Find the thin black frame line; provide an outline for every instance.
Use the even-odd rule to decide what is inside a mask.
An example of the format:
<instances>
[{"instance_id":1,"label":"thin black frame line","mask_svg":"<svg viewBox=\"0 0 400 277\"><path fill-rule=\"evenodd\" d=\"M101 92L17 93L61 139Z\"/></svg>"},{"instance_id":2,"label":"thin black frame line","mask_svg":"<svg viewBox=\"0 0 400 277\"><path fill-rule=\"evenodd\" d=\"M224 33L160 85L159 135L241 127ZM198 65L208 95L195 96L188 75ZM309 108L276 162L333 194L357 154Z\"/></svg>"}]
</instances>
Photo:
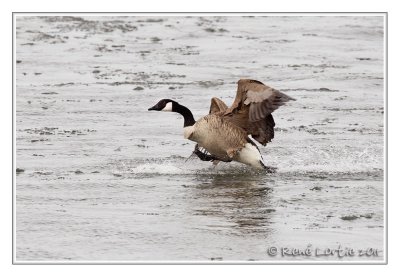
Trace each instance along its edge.
<instances>
[{"instance_id":1,"label":"thin black frame line","mask_svg":"<svg viewBox=\"0 0 400 277\"><path fill-rule=\"evenodd\" d=\"M12 90L11 88L12 94L12 130L11 131L12 135L12 204L11 202L12 208L12 260L12 264L15 264L14 257L14 226L14 195L15 197L14 190L15 186L14 185L14 180L16 186L16 179L14 179L14 171L15 173L14 164L14 152L14 76L14 44L14 13L12 13L12 33L11 31L12 39L12 56L11 60L12 66Z\"/></svg>"},{"instance_id":2,"label":"thin black frame line","mask_svg":"<svg viewBox=\"0 0 400 277\"><path fill-rule=\"evenodd\" d=\"M388 253L388 228L389 224L388 217L388 12L268 12L179 12L92 12L12 12L12 264L15 265L211 265L300 265L387 265L389 260ZM14 58L14 20L16 15L21 13L26 14L55 14L59 13L66 14L89 14L91 13L100 14L169 14L173 13L180 14L200 14L204 13L215 14L380 14L384 16L385 24L385 34L384 38L385 46L385 81L386 87L384 91L385 101L385 151L385 179L384 184L386 192L385 197L385 216L386 224L385 236L386 240L385 247L385 260L376 262L372 261L368 262L345 262L335 261L329 262L325 261L321 262L301 262L297 263L291 262L283 262L279 263L266 261L262 262L210 262L150 262L117 262L113 263L107 262L103 263L91 262L73 262L71 263L67 261L63 262L33 262L31 263L26 261L18 262L14 258L14 237L14 202L15 190L14 182L16 182L14 164L16 145L14 150L14 91L14 71L15 67Z\"/></svg>"},{"instance_id":3,"label":"thin black frame line","mask_svg":"<svg viewBox=\"0 0 400 277\"><path fill-rule=\"evenodd\" d=\"M264 15L273 14L387 14L387 11L367 12L310 12L253 12L255 11L247 12L209 12L205 11L197 12L144 12L30 12L19 11L11 13L15 14L266 14Z\"/></svg>"},{"instance_id":4,"label":"thin black frame line","mask_svg":"<svg viewBox=\"0 0 400 277\"><path fill-rule=\"evenodd\" d=\"M388 230L389 226L388 213L389 212L388 205L388 188L389 190L388 183L388 61L389 63L388 54L388 12L385 15L385 31L384 36L385 34L384 40L386 44L385 47L385 58L384 56L385 62L385 80L386 86L384 94L386 96L385 101L385 130L385 149L384 149L386 157L385 170L385 180L384 185L386 190L385 199L385 215L386 225L385 236L386 240L385 247L386 257L385 255L386 260L386 264L388 264L388 245L389 235Z\"/></svg>"},{"instance_id":5,"label":"thin black frame line","mask_svg":"<svg viewBox=\"0 0 400 277\"><path fill-rule=\"evenodd\" d=\"M183 262L175 261L168 261L164 262L152 261L147 262L145 261L132 262L128 261L124 262L119 261L113 262L92 262L86 261L80 262L76 261L72 262L64 261L66 262L45 262L41 261L37 262L33 261L25 261L21 262L18 262L14 265L386 265L388 264L381 261L369 261L371 262L363 261L359 262L343 261L335 261L329 262L325 261L317 262L316 261L312 262L294 261L290 262L286 261L281 262L257 261L231 261L233 262L225 261L202 261L198 262L194 261Z\"/></svg>"}]
</instances>

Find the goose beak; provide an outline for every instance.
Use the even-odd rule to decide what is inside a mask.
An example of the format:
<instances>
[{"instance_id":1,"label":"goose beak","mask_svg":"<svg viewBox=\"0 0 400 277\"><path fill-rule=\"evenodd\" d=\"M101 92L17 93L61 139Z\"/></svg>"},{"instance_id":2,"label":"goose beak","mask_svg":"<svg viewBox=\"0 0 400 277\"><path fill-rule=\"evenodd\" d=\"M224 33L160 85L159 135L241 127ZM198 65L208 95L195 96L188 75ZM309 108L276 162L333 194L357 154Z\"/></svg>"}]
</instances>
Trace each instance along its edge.
<instances>
[{"instance_id":1,"label":"goose beak","mask_svg":"<svg viewBox=\"0 0 400 277\"><path fill-rule=\"evenodd\" d=\"M157 110L159 110L157 106L157 105L154 106L149 108L148 111Z\"/></svg>"}]
</instances>

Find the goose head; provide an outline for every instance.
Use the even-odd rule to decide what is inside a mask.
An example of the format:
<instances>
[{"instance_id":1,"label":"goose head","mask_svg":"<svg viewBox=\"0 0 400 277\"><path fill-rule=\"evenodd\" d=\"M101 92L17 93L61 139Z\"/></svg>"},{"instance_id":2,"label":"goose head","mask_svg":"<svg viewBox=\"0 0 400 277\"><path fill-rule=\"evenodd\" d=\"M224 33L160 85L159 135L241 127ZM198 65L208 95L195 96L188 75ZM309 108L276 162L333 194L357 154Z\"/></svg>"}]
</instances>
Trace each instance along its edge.
<instances>
[{"instance_id":1,"label":"goose head","mask_svg":"<svg viewBox=\"0 0 400 277\"><path fill-rule=\"evenodd\" d=\"M158 111L172 112L176 111L176 107L178 103L170 99L161 99L157 104L152 107L148 109L149 111L153 110Z\"/></svg>"},{"instance_id":2,"label":"goose head","mask_svg":"<svg viewBox=\"0 0 400 277\"><path fill-rule=\"evenodd\" d=\"M181 105L177 102L170 99L161 99L157 104L147 110L152 111L152 110L156 111L175 112L181 114L184 118L184 127L190 126L194 125L196 121L194 119L192 112L186 107L182 105Z\"/></svg>"}]
</instances>

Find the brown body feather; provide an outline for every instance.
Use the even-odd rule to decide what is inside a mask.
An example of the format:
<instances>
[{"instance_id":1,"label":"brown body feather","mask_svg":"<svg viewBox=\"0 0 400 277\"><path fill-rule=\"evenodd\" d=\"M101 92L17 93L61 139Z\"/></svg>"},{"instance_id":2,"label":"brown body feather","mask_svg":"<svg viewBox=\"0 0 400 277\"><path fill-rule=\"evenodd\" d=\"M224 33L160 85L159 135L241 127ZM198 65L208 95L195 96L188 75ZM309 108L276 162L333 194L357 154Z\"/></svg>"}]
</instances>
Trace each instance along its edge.
<instances>
[{"instance_id":1,"label":"brown body feather","mask_svg":"<svg viewBox=\"0 0 400 277\"><path fill-rule=\"evenodd\" d=\"M224 161L234 160L238 153L246 144L252 141L247 137L250 135L261 144L265 146L269 142L274 138L274 129L275 123L271 113L290 100L294 99L256 80L244 79L238 80L238 87L235 99L231 107L229 107L221 100L215 97L211 99L209 114L197 121L189 138L189 139L197 142L199 146L207 150L212 156L212 158Z\"/></svg>"},{"instance_id":2,"label":"brown body feather","mask_svg":"<svg viewBox=\"0 0 400 277\"><path fill-rule=\"evenodd\" d=\"M245 131L239 127L234 125L217 114L210 114L198 120L193 127L193 131L189 137L190 140L197 142L199 146L204 148L214 156L221 160L229 160L233 159L237 152L243 148L247 142L247 135Z\"/></svg>"}]
</instances>

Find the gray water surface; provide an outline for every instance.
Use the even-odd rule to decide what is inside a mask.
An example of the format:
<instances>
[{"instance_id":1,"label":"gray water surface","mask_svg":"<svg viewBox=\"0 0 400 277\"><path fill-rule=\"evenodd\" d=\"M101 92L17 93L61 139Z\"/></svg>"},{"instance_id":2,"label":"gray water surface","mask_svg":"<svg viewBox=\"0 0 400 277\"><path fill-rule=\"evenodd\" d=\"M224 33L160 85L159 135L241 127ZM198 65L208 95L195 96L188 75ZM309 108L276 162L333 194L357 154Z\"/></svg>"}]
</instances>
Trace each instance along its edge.
<instances>
[{"instance_id":1,"label":"gray water surface","mask_svg":"<svg viewBox=\"0 0 400 277\"><path fill-rule=\"evenodd\" d=\"M18 170L16 177L16 261L305 261L361 261L382 260L384 247L384 131L383 18L370 16L322 17L309 16L223 17L188 16L180 17L50 17L16 16L16 163ZM268 166L277 167L277 173L268 174L234 162L216 165L190 157L195 144L183 138L183 119L177 114L146 111L162 98L171 98L189 107L197 118L207 114L211 97L219 97L230 106L236 93L236 81L241 78L257 79L297 99L273 113L276 123L275 140L260 149ZM327 257L283 257L267 254L270 247L289 247L303 249L310 245L314 248L350 247L359 250L370 248L378 249L379 256Z\"/></svg>"}]
</instances>

